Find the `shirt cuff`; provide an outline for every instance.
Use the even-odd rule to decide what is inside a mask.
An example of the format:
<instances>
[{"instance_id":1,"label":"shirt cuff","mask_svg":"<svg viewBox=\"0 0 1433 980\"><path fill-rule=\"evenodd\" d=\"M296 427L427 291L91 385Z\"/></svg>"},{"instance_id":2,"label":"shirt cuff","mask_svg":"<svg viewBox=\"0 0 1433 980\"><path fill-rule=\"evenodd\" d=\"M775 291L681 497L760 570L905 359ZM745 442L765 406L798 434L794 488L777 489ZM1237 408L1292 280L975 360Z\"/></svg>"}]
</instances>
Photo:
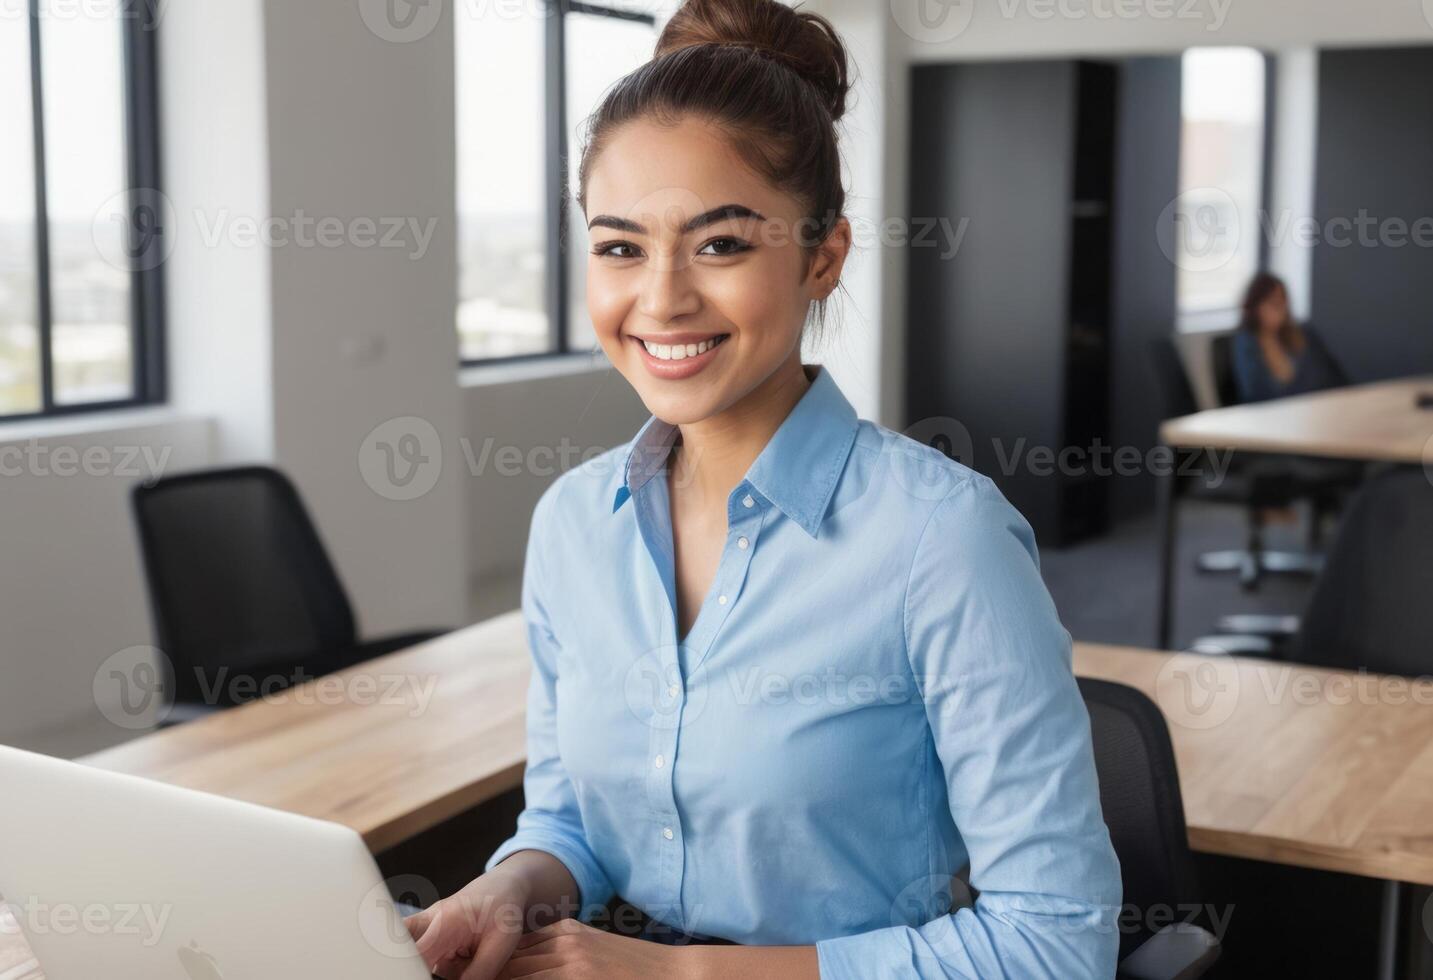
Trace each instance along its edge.
<instances>
[{"instance_id":1,"label":"shirt cuff","mask_svg":"<svg viewBox=\"0 0 1433 980\"><path fill-rule=\"evenodd\" d=\"M585 844L577 844L558 835L541 831L521 830L499 847L488 860L484 870L490 871L505 858L520 850L533 850L547 853L561 862L573 877L579 889L579 907L577 918L581 921L587 921L606 906L615 896L615 890Z\"/></svg>"}]
</instances>

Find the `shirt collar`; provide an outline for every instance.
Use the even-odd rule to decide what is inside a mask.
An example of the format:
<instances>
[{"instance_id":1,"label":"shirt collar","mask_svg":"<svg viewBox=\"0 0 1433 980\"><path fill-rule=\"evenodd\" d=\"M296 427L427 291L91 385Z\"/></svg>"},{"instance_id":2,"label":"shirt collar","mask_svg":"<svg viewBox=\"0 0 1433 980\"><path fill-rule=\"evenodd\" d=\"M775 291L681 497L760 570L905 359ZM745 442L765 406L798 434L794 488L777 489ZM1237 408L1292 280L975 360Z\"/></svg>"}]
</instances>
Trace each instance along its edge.
<instances>
[{"instance_id":1,"label":"shirt collar","mask_svg":"<svg viewBox=\"0 0 1433 980\"><path fill-rule=\"evenodd\" d=\"M812 536L816 537L857 433L858 417L825 366L817 366L810 386L755 460L747 473L746 482ZM655 417L650 417L631 441L623 468L624 481L617 491L613 504L614 513L653 476L663 470L679 429Z\"/></svg>"}]
</instances>

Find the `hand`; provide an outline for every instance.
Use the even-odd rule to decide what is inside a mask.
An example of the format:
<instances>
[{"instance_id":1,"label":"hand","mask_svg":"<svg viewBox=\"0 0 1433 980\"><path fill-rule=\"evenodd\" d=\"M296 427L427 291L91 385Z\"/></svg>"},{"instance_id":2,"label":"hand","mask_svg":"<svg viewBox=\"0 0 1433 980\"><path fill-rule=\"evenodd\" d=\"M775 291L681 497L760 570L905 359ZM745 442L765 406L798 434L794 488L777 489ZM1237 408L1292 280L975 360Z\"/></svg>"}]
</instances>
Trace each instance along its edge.
<instances>
[{"instance_id":1,"label":"hand","mask_svg":"<svg viewBox=\"0 0 1433 980\"><path fill-rule=\"evenodd\" d=\"M456 894L404 920L430 972L446 980L495 980L523 934L523 919L527 901L526 889L520 879L496 870L478 878Z\"/></svg>"},{"instance_id":2,"label":"hand","mask_svg":"<svg viewBox=\"0 0 1433 980\"><path fill-rule=\"evenodd\" d=\"M675 947L606 932L568 918L529 933L521 938L505 967L498 975L498 980L508 980L540 974L542 980L626 980L630 978L661 978L665 980L681 980L689 974L682 969L689 963Z\"/></svg>"}]
</instances>

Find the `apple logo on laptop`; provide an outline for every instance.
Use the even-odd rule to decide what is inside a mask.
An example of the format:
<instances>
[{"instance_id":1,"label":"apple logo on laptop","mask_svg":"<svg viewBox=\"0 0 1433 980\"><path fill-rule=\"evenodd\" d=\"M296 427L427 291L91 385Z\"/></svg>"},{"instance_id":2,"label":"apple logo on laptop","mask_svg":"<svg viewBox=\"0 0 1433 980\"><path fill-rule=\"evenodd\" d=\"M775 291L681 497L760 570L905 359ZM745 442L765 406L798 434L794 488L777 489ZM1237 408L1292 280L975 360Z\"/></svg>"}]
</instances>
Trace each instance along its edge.
<instances>
[{"instance_id":1,"label":"apple logo on laptop","mask_svg":"<svg viewBox=\"0 0 1433 980\"><path fill-rule=\"evenodd\" d=\"M203 951L196 942L191 941L190 947L178 949L178 957L188 977L192 980L223 980L223 976L214 957Z\"/></svg>"}]
</instances>

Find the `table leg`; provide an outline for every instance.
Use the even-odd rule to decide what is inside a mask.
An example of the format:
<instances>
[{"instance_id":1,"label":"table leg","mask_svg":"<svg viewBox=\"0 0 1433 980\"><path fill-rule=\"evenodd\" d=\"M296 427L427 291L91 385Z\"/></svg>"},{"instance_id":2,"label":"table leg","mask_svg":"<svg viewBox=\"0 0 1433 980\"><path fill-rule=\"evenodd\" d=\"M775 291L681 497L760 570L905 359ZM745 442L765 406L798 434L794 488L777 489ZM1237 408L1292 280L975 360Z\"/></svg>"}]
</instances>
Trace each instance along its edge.
<instances>
[{"instance_id":1,"label":"table leg","mask_svg":"<svg viewBox=\"0 0 1433 980\"><path fill-rule=\"evenodd\" d=\"M1168 471L1157 476L1159 540L1159 578L1156 632L1156 648L1162 650L1170 649L1172 637L1172 602L1175 568L1175 546L1177 537L1178 469L1179 460L1177 451L1171 450L1173 464Z\"/></svg>"},{"instance_id":2,"label":"table leg","mask_svg":"<svg viewBox=\"0 0 1433 980\"><path fill-rule=\"evenodd\" d=\"M1401 919L1400 911L1402 891L1401 882L1389 880L1383 883L1379 928L1377 980L1397 980L1399 951L1402 944L1400 931Z\"/></svg>"}]
</instances>

